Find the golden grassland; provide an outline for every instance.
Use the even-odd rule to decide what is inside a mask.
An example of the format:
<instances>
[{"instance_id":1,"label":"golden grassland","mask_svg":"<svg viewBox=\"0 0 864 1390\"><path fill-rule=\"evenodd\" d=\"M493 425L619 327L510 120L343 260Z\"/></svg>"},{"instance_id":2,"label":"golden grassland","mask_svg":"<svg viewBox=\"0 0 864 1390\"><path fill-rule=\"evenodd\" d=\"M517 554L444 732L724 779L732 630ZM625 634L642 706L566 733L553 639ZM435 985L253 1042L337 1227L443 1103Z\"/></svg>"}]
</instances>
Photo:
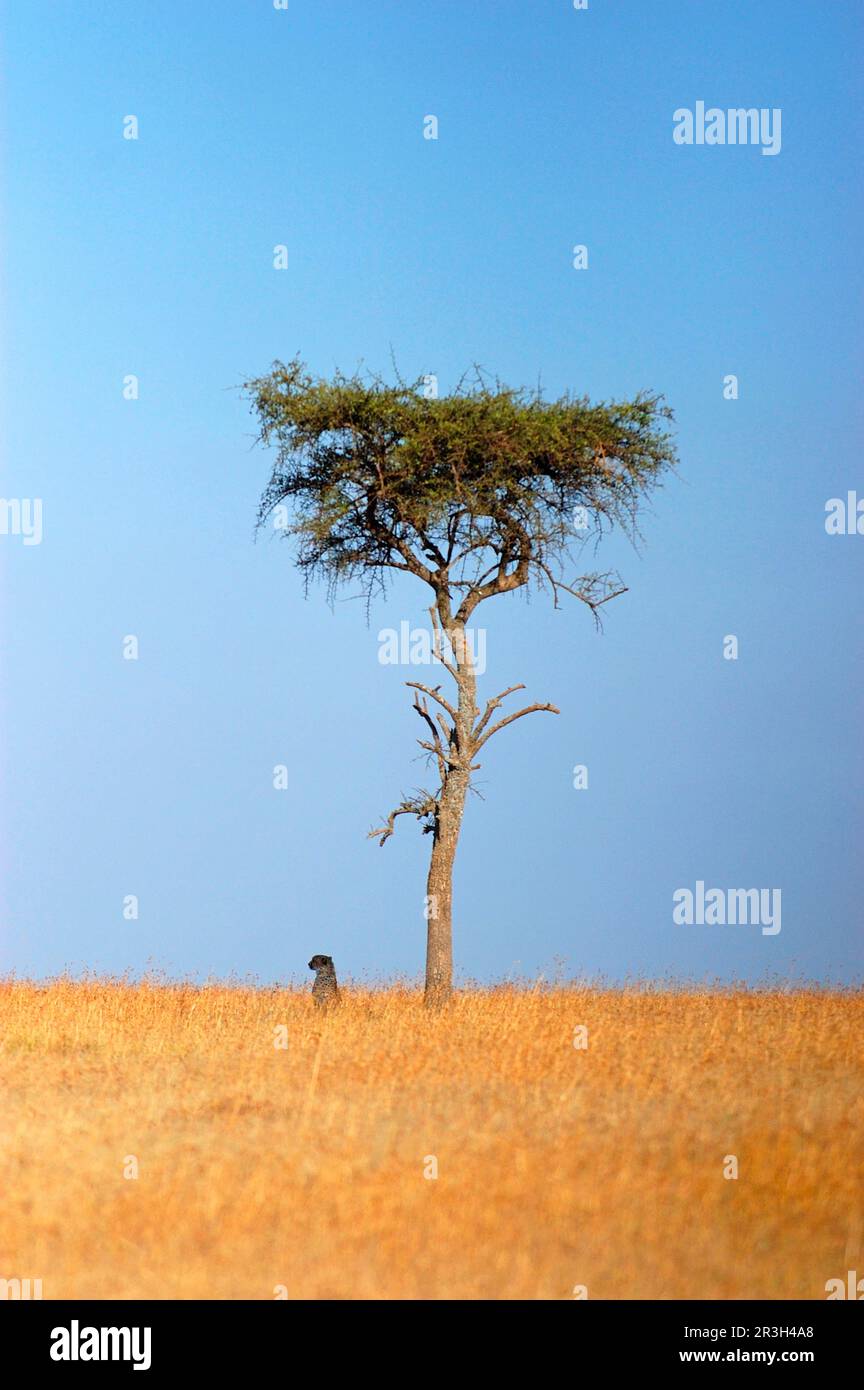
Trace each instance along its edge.
<instances>
[{"instance_id":1,"label":"golden grassland","mask_svg":"<svg viewBox=\"0 0 864 1390\"><path fill-rule=\"evenodd\" d=\"M441 1016L428 1016L414 988L348 989L338 1012L319 1017L306 991L60 980L48 984L0 983L0 1278L40 1278L47 1298L273 1298L281 1285L292 1299L568 1299L583 1284L590 1298L825 1298L825 1280L864 1268L861 1185L864 1121L861 1075L862 995L850 992L594 990L567 986L464 991ZM723 1178L726 1156L738 1156L738 1180ZM587 1027L587 1048L573 1047L578 1026Z\"/></svg>"}]
</instances>

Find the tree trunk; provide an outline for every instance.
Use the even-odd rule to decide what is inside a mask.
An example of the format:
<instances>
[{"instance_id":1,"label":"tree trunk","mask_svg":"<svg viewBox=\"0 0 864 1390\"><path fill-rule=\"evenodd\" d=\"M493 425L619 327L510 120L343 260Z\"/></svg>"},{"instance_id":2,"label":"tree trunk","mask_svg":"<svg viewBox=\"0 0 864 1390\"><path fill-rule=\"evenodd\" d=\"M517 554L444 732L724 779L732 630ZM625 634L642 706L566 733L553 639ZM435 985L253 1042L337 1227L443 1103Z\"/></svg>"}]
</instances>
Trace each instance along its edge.
<instances>
[{"instance_id":1,"label":"tree trunk","mask_svg":"<svg viewBox=\"0 0 864 1390\"><path fill-rule=\"evenodd\" d=\"M445 775L439 800L427 886L427 953L424 1003L430 1008L441 1008L452 995L452 887L454 863L470 779L473 750L472 730L476 714L476 677L470 643L466 640L464 624L459 623L450 628L448 634L455 664L455 675L458 691L457 716L451 739L451 751L454 758ZM450 610L439 607L439 615L445 630Z\"/></svg>"},{"instance_id":2,"label":"tree trunk","mask_svg":"<svg viewBox=\"0 0 864 1390\"><path fill-rule=\"evenodd\" d=\"M424 1001L428 1007L439 1008L449 1000L452 992L452 885L454 861L461 827L468 782L467 774L454 770L448 778L441 800L435 831L427 884L426 912L427 916L427 946L425 992Z\"/></svg>"}]
</instances>

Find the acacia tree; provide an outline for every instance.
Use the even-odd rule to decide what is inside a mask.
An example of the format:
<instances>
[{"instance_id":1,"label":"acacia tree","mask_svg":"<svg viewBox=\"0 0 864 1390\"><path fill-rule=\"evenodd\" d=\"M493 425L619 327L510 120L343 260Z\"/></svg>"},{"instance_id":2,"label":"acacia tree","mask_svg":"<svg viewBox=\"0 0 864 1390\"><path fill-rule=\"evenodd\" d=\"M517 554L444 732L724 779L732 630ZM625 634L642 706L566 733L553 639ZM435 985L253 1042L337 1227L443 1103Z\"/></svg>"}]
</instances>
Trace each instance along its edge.
<instances>
[{"instance_id":1,"label":"acacia tree","mask_svg":"<svg viewBox=\"0 0 864 1390\"><path fill-rule=\"evenodd\" d=\"M427 888L426 1003L434 1007L446 1002L452 990L452 876L466 799L482 748L496 733L533 711L560 712L550 703L534 703L501 715L502 703L525 686L515 683L479 707L469 622L480 603L536 584L548 589L556 606L563 592L583 602L598 623L601 607L626 589L614 572L570 573L581 550L614 526L636 535L640 504L675 461L674 445L666 427L673 415L660 396L643 393L631 400L597 404L567 395L550 402L538 391L514 390L477 372L447 397L432 396L424 378L412 383L340 375L316 380L297 358L244 385L259 426L258 442L276 449L271 478L261 498L258 521L262 525L276 507L284 507L283 531L296 542L295 560L306 581L323 577L330 597L342 584L359 585L368 600L385 589L391 571L411 575L428 586L435 655L455 683L449 698L438 687L408 680L424 734L417 740L437 775L435 786L404 797L373 835L385 845L399 816L412 815L433 838Z\"/></svg>"}]
</instances>

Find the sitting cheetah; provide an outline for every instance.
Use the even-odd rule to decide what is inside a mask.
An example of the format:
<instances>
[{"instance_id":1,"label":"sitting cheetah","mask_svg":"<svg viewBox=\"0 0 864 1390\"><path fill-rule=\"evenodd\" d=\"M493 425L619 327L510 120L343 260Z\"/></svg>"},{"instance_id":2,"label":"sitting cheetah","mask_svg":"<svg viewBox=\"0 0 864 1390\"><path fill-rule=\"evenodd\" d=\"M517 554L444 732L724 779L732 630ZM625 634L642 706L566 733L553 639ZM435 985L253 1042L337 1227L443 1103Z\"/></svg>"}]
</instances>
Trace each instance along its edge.
<instances>
[{"instance_id":1,"label":"sitting cheetah","mask_svg":"<svg viewBox=\"0 0 864 1390\"><path fill-rule=\"evenodd\" d=\"M316 953L308 963L308 967L316 972L316 977L312 989L312 996L317 1006L322 1008L337 1004L339 1000L339 993L332 957Z\"/></svg>"}]
</instances>

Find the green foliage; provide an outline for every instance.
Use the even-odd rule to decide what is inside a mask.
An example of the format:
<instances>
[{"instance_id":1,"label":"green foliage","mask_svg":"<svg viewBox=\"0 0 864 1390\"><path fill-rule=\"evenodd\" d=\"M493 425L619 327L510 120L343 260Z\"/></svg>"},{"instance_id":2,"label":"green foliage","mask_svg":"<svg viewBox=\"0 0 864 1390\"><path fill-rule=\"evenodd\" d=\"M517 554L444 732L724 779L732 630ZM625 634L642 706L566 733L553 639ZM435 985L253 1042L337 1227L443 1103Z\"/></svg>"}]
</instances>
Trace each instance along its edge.
<instances>
[{"instance_id":1,"label":"green foliage","mask_svg":"<svg viewBox=\"0 0 864 1390\"><path fill-rule=\"evenodd\" d=\"M577 589L560 577L573 546L617 524L634 534L640 503L675 462L674 445L666 427L674 418L661 397L643 393L628 401L595 404L569 395L548 402L540 393L510 388L477 371L448 396L427 399L423 379L389 385L377 378L337 375L331 380L317 379L296 359L244 384L259 425L259 441L276 451L271 477L261 499L259 522L263 523L276 505L286 504L291 520L286 532L297 541L297 562L307 577L324 576L331 588L359 579L368 593L392 569L412 572L432 586L438 600L462 592L462 619L483 598L538 580L572 592L595 608L613 592L609 575L582 575ZM588 528L577 525L581 507Z\"/></svg>"}]
</instances>

